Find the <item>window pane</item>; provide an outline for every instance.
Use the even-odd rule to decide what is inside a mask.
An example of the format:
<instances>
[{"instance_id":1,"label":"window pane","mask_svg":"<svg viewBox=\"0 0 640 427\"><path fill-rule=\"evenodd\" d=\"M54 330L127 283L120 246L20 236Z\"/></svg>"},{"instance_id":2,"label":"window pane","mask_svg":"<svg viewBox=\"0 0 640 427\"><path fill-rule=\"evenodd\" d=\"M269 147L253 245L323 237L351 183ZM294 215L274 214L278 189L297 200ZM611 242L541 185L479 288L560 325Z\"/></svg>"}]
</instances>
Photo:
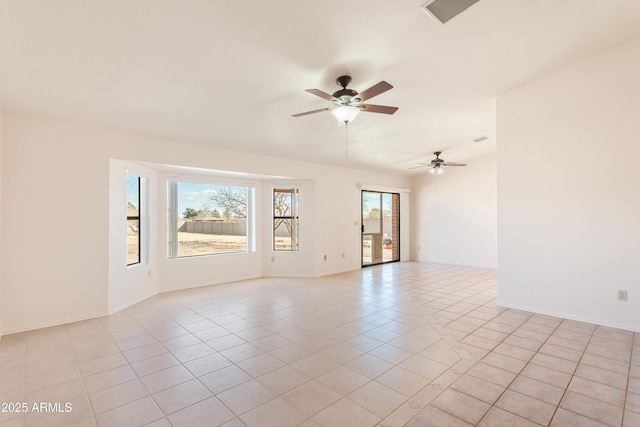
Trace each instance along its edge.
<instances>
[{"instance_id":1,"label":"window pane","mask_svg":"<svg viewBox=\"0 0 640 427\"><path fill-rule=\"evenodd\" d=\"M127 265L135 264L140 262L140 182L140 177L133 175L127 175Z\"/></svg>"},{"instance_id":2,"label":"window pane","mask_svg":"<svg viewBox=\"0 0 640 427\"><path fill-rule=\"evenodd\" d=\"M179 182L177 186L176 195L177 201L174 205L178 211L175 217L175 236L171 236L176 241L174 257L183 257L241 252L247 252L248 248L247 232L248 196L249 191L247 187Z\"/></svg>"},{"instance_id":3,"label":"window pane","mask_svg":"<svg viewBox=\"0 0 640 427\"><path fill-rule=\"evenodd\" d=\"M298 250L298 188L281 188L273 190L273 250L278 251L294 251Z\"/></svg>"},{"instance_id":4,"label":"window pane","mask_svg":"<svg viewBox=\"0 0 640 427\"><path fill-rule=\"evenodd\" d=\"M274 219L274 250L293 250L292 227L292 219Z\"/></svg>"}]
</instances>

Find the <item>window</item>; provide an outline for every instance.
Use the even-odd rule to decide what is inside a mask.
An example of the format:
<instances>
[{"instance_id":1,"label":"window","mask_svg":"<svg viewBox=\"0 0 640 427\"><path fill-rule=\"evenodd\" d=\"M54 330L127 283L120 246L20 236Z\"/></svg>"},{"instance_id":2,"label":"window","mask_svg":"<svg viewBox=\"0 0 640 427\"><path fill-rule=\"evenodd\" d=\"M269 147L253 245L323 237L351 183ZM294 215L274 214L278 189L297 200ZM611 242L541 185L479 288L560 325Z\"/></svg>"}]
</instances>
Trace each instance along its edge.
<instances>
[{"instance_id":1,"label":"window","mask_svg":"<svg viewBox=\"0 0 640 427\"><path fill-rule=\"evenodd\" d=\"M127 235L127 266L141 263L141 241L140 234L141 226L140 222L141 180L139 176L127 174Z\"/></svg>"},{"instance_id":2,"label":"window","mask_svg":"<svg viewBox=\"0 0 640 427\"><path fill-rule=\"evenodd\" d=\"M169 213L168 224L168 257L173 258L231 253L247 252L251 249L252 209L254 189L247 186L226 185L173 181L169 180L167 185Z\"/></svg>"},{"instance_id":3,"label":"window","mask_svg":"<svg viewBox=\"0 0 640 427\"><path fill-rule=\"evenodd\" d=\"M298 188L275 188L273 191L273 251L296 251L299 249L298 232L299 225L298 208L299 192Z\"/></svg>"}]
</instances>

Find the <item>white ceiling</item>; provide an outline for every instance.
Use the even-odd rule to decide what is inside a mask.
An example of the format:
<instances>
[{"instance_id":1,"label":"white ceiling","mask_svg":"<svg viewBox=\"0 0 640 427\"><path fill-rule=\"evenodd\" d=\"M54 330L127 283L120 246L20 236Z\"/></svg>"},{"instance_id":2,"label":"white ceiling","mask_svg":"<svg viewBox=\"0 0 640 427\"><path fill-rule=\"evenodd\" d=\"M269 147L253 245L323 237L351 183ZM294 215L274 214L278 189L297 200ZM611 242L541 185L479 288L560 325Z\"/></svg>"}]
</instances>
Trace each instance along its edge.
<instances>
[{"instance_id":1,"label":"white ceiling","mask_svg":"<svg viewBox=\"0 0 640 427\"><path fill-rule=\"evenodd\" d=\"M431 152L442 149L445 160L463 161L495 149L495 97L518 85L640 36L640 0L482 0L443 26L419 9L426 0L275 0L267 2L204 0L0 0L0 105L3 110L228 149L405 174L425 171L407 169L433 157ZM294 118L294 113L326 107L330 103L303 90L313 87L331 93L338 89L334 79L345 73L354 77L350 87L361 91L384 79L395 87L367 102L400 107L395 115L361 113L347 128L338 126L329 112ZM470 140L484 134L490 138L478 144Z\"/></svg>"}]
</instances>

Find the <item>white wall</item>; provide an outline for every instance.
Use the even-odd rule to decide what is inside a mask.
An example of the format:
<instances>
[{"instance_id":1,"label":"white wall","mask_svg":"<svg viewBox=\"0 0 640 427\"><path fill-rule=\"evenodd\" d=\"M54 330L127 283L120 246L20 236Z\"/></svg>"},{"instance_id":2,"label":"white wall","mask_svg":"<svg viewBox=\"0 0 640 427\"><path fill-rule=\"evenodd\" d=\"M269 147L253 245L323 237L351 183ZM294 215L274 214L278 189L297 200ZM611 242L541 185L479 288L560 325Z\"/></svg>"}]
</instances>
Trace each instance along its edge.
<instances>
[{"instance_id":1,"label":"white wall","mask_svg":"<svg viewBox=\"0 0 640 427\"><path fill-rule=\"evenodd\" d=\"M112 313L159 293L158 256L160 229L158 223L162 210L156 188L161 181L159 174L155 171L137 164L130 163L111 158L109 172L109 269L108 292L108 312ZM141 262L127 267L127 223L126 219L127 211L126 177L127 173L139 176L143 179L140 197L143 207L140 211L142 227L141 234Z\"/></svg>"},{"instance_id":2,"label":"white wall","mask_svg":"<svg viewBox=\"0 0 640 427\"><path fill-rule=\"evenodd\" d=\"M272 276L308 273L317 276L360 267L359 225L360 191L357 184L364 182L394 187L408 187L409 179L405 177L214 149L16 115L4 114L3 119L2 217L3 289L3 332L9 333L99 316L126 305L154 290L164 291L224 282L267 274ZM143 162L286 177L305 185L304 206L314 206L302 219L301 242L306 247L303 254L275 254L276 262L270 263L272 252L265 250L266 231L259 238L258 251L251 254L168 260L163 255L164 243L158 243L155 265L151 262L144 277L123 276L128 271L121 267L114 270L110 260L122 259L121 249L113 251L110 230L116 235L119 225L110 222L110 211L121 195L114 191L113 158L136 164ZM162 209L164 181L155 187L158 209ZM139 286L135 291L125 291L128 285Z\"/></svg>"},{"instance_id":3,"label":"white wall","mask_svg":"<svg viewBox=\"0 0 640 427\"><path fill-rule=\"evenodd\" d=\"M413 259L421 261L492 268L497 268L497 200L496 177L496 155L494 153L465 161L468 166L446 168L443 174L435 175L428 172L412 177L411 183L412 197L411 228L412 232L411 249Z\"/></svg>"},{"instance_id":4,"label":"white wall","mask_svg":"<svg viewBox=\"0 0 640 427\"><path fill-rule=\"evenodd\" d=\"M2 129L2 110L0 107L0 241L1 243L3 239L2 232L2 155L3 151L2 144L2 139L3 134ZM2 338L3 332L3 304L5 297L3 293L2 278L2 245L0 244L0 339Z\"/></svg>"},{"instance_id":5,"label":"white wall","mask_svg":"<svg viewBox=\"0 0 640 427\"><path fill-rule=\"evenodd\" d=\"M498 153L498 248L500 268L499 302L504 305L638 331L640 327L640 183L638 123L640 116L640 39L511 91L499 97L497 105ZM628 302L617 301L617 290L628 290Z\"/></svg>"},{"instance_id":6,"label":"white wall","mask_svg":"<svg viewBox=\"0 0 640 427\"><path fill-rule=\"evenodd\" d=\"M259 234L262 236L261 244L263 266L262 275L268 277L282 277L286 276L297 277L312 277L316 275L315 257L315 245L311 244L316 238L316 227L311 225L316 223L316 209L315 182L311 180L268 180L263 183L261 205L261 212L272 212L272 194L273 188L289 185L297 186L299 190L299 216L301 220L299 231L299 251L272 251L273 243L270 232L273 226L273 218L269 215L261 215L261 226L264 232Z\"/></svg>"}]
</instances>

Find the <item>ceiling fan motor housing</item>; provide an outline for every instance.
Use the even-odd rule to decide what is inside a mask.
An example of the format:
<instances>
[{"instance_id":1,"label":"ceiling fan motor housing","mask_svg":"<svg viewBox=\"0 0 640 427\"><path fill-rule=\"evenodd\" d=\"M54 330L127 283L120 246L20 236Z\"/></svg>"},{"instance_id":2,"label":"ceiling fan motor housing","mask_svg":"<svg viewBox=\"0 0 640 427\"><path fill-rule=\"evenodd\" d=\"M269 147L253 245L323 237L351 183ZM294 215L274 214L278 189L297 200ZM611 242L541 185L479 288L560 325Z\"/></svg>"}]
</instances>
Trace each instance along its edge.
<instances>
[{"instance_id":1,"label":"ceiling fan motor housing","mask_svg":"<svg viewBox=\"0 0 640 427\"><path fill-rule=\"evenodd\" d=\"M341 76L336 79L337 84L343 88L333 93L332 96L341 102L336 104L347 105L351 102L358 102L359 100L354 99L358 94L358 92L352 89L347 89L348 84L352 81L352 77L344 75L346 76Z\"/></svg>"}]
</instances>

